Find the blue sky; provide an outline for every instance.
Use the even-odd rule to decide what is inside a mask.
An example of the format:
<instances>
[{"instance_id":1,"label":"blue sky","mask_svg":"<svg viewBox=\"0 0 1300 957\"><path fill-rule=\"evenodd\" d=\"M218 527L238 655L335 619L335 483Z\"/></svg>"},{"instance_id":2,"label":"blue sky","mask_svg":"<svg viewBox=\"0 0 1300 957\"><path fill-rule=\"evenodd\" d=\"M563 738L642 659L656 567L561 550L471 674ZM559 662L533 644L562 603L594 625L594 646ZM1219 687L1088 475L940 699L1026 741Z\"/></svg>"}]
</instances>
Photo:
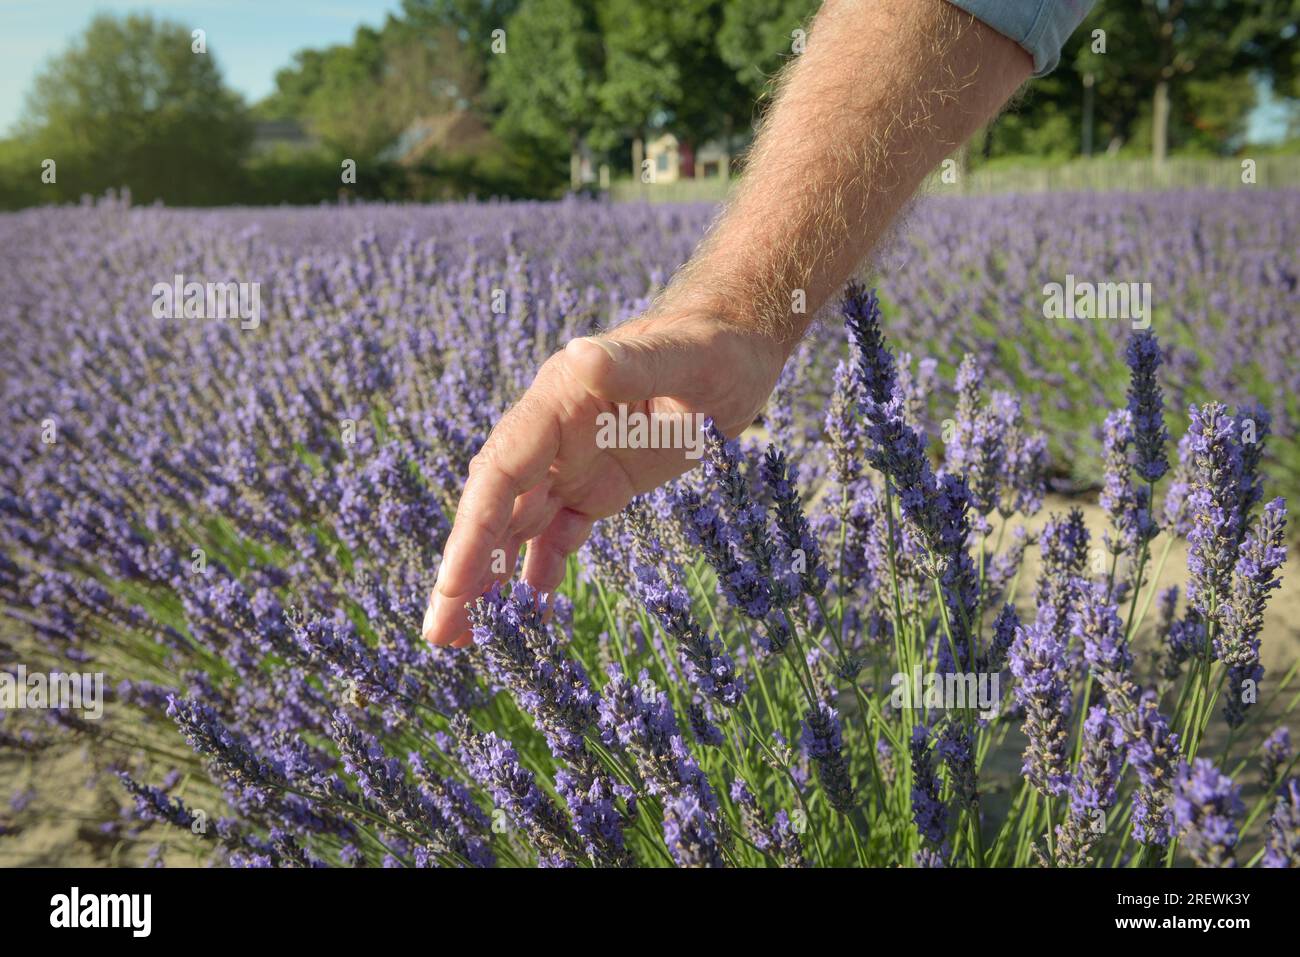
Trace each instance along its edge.
<instances>
[{"instance_id":1,"label":"blue sky","mask_svg":"<svg viewBox=\"0 0 1300 957\"><path fill-rule=\"evenodd\" d=\"M210 52L216 57L227 83L252 102L271 92L275 71L289 63L292 53L305 47L319 47L349 41L358 25L380 26L388 13L398 11L401 0L156 0L152 3L139 0L0 0L0 136L5 135L20 116L25 94L37 69L51 56L60 53L98 11L118 13L144 11L206 30ZM1279 138L1285 131L1286 113L1279 103L1265 101L1250 117L1250 138L1255 141Z\"/></svg>"},{"instance_id":2,"label":"blue sky","mask_svg":"<svg viewBox=\"0 0 1300 957\"><path fill-rule=\"evenodd\" d=\"M251 102L271 92L275 71L289 63L292 54L299 49L348 42L359 25L381 26L387 13L399 11L401 0L154 0L0 0L0 136L6 134L19 116L33 76L49 57L60 52L81 32L96 12L146 12L206 30L209 49L220 65L226 82Z\"/></svg>"}]
</instances>

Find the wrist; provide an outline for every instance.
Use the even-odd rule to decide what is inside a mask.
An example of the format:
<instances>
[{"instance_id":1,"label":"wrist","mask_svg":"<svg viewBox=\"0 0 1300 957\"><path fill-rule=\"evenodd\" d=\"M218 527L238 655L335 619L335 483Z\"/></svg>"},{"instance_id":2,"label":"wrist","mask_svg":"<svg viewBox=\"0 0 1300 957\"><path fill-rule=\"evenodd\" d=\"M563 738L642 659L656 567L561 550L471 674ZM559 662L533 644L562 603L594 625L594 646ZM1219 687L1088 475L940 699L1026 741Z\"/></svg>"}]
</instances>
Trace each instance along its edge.
<instances>
[{"instance_id":1,"label":"wrist","mask_svg":"<svg viewBox=\"0 0 1300 957\"><path fill-rule=\"evenodd\" d=\"M723 340L744 345L750 353L762 359L764 364L779 372L796 347L803 332L802 323L797 327L785 317L772 315L771 307L765 309L762 299L739 285L725 282L680 282L674 281L659 297L641 320L650 328L661 330L692 328L692 334L723 347Z\"/></svg>"}]
</instances>

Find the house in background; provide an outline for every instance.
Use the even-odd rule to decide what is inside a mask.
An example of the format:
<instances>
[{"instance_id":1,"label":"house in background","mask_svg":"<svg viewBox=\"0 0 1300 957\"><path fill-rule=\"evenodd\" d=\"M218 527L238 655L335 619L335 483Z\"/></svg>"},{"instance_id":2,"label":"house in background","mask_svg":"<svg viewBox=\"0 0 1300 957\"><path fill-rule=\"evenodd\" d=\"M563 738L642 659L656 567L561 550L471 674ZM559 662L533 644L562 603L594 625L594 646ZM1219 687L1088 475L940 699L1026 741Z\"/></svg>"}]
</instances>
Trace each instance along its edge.
<instances>
[{"instance_id":1,"label":"house in background","mask_svg":"<svg viewBox=\"0 0 1300 957\"><path fill-rule=\"evenodd\" d=\"M719 179L729 179L732 154L720 140L710 140L695 148L683 143L672 133L664 133L646 144L646 158L652 165L655 183L671 183L686 180Z\"/></svg>"}]
</instances>

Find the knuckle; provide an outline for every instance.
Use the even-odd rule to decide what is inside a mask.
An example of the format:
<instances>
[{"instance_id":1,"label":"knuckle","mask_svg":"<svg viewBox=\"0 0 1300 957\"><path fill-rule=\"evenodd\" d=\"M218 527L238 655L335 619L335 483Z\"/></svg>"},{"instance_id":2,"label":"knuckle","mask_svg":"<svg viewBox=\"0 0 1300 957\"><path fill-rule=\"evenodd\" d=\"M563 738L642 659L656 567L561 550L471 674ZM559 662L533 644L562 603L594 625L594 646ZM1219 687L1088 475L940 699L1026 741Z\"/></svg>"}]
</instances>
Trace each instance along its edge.
<instances>
[{"instance_id":1,"label":"knuckle","mask_svg":"<svg viewBox=\"0 0 1300 957\"><path fill-rule=\"evenodd\" d=\"M468 464L468 472L471 477L481 475L484 471L489 470L496 464L496 454L493 450L490 440L471 458Z\"/></svg>"}]
</instances>

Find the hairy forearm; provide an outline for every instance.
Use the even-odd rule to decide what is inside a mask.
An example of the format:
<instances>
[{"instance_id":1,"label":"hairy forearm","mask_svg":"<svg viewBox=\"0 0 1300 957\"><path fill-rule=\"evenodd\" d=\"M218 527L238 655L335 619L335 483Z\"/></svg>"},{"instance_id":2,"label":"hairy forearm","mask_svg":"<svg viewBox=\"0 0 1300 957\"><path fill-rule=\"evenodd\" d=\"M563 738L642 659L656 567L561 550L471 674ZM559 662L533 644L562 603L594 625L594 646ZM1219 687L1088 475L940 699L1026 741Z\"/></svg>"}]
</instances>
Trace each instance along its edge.
<instances>
[{"instance_id":1,"label":"hairy forearm","mask_svg":"<svg viewBox=\"0 0 1300 957\"><path fill-rule=\"evenodd\" d=\"M674 278L655 310L667 313L703 310L774 336L788 353L814 315L868 255L928 172L998 110L1031 73L1031 59L1019 46L941 0L827 0L811 25L805 50L787 69L753 147L742 182L725 211L690 262Z\"/></svg>"}]
</instances>

